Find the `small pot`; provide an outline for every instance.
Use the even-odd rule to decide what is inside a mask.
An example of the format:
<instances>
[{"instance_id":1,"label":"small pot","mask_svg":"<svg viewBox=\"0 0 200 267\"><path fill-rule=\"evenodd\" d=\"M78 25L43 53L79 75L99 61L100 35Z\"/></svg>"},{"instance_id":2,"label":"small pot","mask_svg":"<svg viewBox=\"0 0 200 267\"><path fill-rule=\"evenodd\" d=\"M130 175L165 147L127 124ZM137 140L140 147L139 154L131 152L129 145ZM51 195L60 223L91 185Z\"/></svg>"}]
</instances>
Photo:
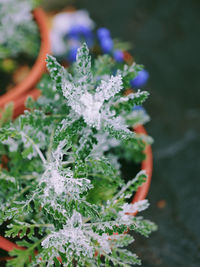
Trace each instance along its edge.
<instances>
[{"instance_id":1,"label":"small pot","mask_svg":"<svg viewBox=\"0 0 200 267\"><path fill-rule=\"evenodd\" d=\"M29 91L34 88L41 77L46 68L46 61L45 63L46 55L51 52L50 51L50 46L49 31L47 23L47 19L45 14L43 10L40 8L38 8L33 11L34 18L38 26L40 34L41 45L39 54L33 66L28 75L22 82L18 84L14 87L11 90L0 97L0 108L4 108L7 103L12 102L15 104L17 103L19 97L24 95Z\"/></svg>"}]
</instances>

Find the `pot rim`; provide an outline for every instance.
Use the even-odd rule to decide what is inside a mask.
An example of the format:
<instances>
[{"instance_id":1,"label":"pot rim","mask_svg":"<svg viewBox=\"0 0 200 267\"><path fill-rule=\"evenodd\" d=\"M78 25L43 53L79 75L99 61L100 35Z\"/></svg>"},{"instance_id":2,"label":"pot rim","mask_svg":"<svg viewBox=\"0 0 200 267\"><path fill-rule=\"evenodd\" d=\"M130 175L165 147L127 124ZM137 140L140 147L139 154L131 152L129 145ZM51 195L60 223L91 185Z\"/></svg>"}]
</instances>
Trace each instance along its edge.
<instances>
[{"instance_id":1,"label":"pot rim","mask_svg":"<svg viewBox=\"0 0 200 267\"><path fill-rule=\"evenodd\" d=\"M141 163L141 170L147 171L146 172L147 176L147 180L139 187L132 200L131 203L134 203L138 201L143 200L145 199L148 193L150 186L152 177L153 165L153 158L151 145L146 145L145 148L144 152L146 156L144 160ZM147 133L143 125L139 125L135 127L134 126L134 131L139 134L142 134L147 135Z\"/></svg>"}]
</instances>

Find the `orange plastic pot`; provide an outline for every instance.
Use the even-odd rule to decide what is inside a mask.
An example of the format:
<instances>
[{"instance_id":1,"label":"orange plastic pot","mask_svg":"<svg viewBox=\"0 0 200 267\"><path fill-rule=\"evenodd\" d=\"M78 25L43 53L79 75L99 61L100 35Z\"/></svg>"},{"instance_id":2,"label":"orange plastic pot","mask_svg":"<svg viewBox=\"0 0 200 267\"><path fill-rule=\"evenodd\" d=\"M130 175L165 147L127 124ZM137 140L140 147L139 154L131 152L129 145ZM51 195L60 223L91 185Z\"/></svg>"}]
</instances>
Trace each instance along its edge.
<instances>
[{"instance_id":1,"label":"orange plastic pot","mask_svg":"<svg viewBox=\"0 0 200 267\"><path fill-rule=\"evenodd\" d=\"M36 60L34 64L27 77L20 83L11 89L11 90L0 97L0 108L4 108L7 103L12 102L15 104L17 103L19 97L24 95L29 91L35 87L37 83L40 79L46 68L46 62L45 64L46 55L51 52L50 51L50 42L48 25L46 16L44 12L41 8L38 8L33 11L34 18L37 24L39 29L41 42L40 51Z\"/></svg>"},{"instance_id":2,"label":"orange plastic pot","mask_svg":"<svg viewBox=\"0 0 200 267\"><path fill-rule=\"evenodd\" d=\"M141 169L145 171L146 171L147 177L147 179L145 183L143 183L141 187L139 187L136 193L133 198L131 203L134 203L138 201L143 200L145 199L148 193L150 187L152 175L153 167L153 161L152 150L150 145L146 145L144 153L145 153L145 158L142 162L141 165ZM139 134L142 134L147 135L147 133L144 127L145 126L139 125L138 126L134 128L134 131Z\"/></svg>"}]
</instances>

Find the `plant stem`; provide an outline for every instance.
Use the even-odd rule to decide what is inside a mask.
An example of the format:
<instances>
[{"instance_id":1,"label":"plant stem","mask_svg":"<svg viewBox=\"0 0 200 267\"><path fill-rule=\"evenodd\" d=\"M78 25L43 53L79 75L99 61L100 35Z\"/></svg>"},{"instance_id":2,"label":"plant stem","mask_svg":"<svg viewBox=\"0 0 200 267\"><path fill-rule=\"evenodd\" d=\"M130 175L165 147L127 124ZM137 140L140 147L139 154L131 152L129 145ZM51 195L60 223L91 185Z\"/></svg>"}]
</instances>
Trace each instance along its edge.
<instances>
[{"instance_id":1,"label":"plant stem","mask_svg":"<svg viewBox=\"0 0 200 267\"><path fill-rule=\"evenodd\" d=\"M114 261L117 265L118 266L130 267L130 265L123 263L125 262L120 261L117 259L108 255L109 254L105 254L103 255L114 263Z\"/></svg>"},{"instance_id":2,"label":"plant stem","mask_svg":"<svg viewBox=\"0 0 200 267\"><path fill-rule=\"evenodd\" d=\"M32 225L27 225L28 228L41 227L43 227L50 228L55 226L52 224L30 224Z\"/></svg>"},{"instance_id":3,"label":"plant stem","mask_svg":"<svg viewBox=\"0 0 200 267\"><path fill-rule=\"evenodd\" d=\"M38 154L43 163L46 164L46 160L43 155L43 154L35 142L27 135L22 131L19 133L24 137L30 142L31 142Z\"/></svg>"},{"instance_id":4,"label":"plant stem","mask_svg":"<svg viewBox=\"0 0 200 267\"><path fill-rule=\"evenodd\" d=\"M119 197L123 195L123 194L130 186L136 182L141 174L144 174L144 171L143 170L139 172L133 180L131 180L124 186L122 188L114 197L112 200L112 202L115 202Z\"/></svg>"},{"instance_id":5,"label":"plant stem","mask_svg":"<svg viewBox=\"0 0 200 267\"><path fill-rule=\"evenodd\" d=\"M37 178L36 176L32 175L24 175L20 177L23 179L25 179L29 180Z\"/></svg>"},{"instance_id":6,"label":"plant stem","mask_svg":"<svg viewBox=\"0 0 200 267\"><path fill-rule=\"evenodd\" d=\"M11 205L17 198L28 190L31 186L29 185L25 187L22 191L15 195L15 196L11 201L10 200L6 206L7 209L10 205L11 207Z\"/></svg>"},{"instance_id":7,"label":"plant stem","mask_svg":"<svg viewBox=\"0 0 200 267\"><path fill-rule=\"evenodd\" d=\"M31 251L32 250L40 244L47 236L44 237L36 242L37 243L32 244L34 245L29 248L25 250L27 251Z\"/></svg>"},{"instance_id":8,"label":"plant stem","mask_svg":"<svg viewBox=\"0 0 200 267\"><path fill-rule=\"evenodd\" d=\"M47 156L47 160L50 161L52 148L53 144L53 139L55 131L55 128L53 128L51 133L49 147L48 146Z\"/></svg>"},{"instance_id":9,"label":"plant stem","mask_svg":"<svg viewBox=\"0 0 200 267\"><path fill-rule=\"evenodd\" d=\"M73 160L69 161L64 161L63 160L62 165L66 165L76 162Z\"/></svg>"}]
</instances>

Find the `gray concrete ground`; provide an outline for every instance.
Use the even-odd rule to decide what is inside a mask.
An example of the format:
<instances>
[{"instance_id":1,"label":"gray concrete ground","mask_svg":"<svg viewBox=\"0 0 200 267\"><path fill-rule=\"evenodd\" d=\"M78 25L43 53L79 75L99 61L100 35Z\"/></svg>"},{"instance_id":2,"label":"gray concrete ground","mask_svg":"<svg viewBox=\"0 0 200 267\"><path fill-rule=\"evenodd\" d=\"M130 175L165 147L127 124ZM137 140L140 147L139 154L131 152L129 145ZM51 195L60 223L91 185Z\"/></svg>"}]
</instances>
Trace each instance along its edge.
<instances>
[{"instance_id":1,"label":"gray concrete ground","mask_svg":"<svg viewBox=\"0 0 200 267\"><path fill-rule=\"evenodd\" d=\"M108 1L104 0L98 1L81 0L75 2L76 6L88 9L98 25L110 28L114 37L119 37L134 44L132 51L138 63L143 63L149 71L151 76L148 86L151 95L146 105L147 109L153 119L146 127L155 140L153 147L154 157L154 169L152 186L148 197L151 203L151 207L144 215L159 224L159 230L148 239L137 237L136 242L133 247L143 259L142 267L153 267L157 266L168 267L195 267L200 266L200 176L200 83L200 66L199 62L200 56L199 49L200 45L199 30L200 1L168 0L164 1L156 0L112 0Z\"/></svg>"}]
</instances>

